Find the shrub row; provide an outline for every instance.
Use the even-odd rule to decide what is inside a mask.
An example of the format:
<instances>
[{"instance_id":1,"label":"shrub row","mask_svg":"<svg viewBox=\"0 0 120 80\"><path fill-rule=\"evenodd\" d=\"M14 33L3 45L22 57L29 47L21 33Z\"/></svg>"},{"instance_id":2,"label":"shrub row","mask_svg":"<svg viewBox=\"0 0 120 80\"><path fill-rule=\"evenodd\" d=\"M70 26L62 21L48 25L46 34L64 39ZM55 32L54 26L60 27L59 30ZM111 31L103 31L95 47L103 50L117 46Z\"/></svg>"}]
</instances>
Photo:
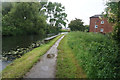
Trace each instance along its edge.
<instances>
[{"instance_id":1,"label":"shrub row","mask_svg":"<svg viewBox=\"0 0 120 80\"><path fill-rule=\"evenodd\" d=\"M115 66L119 63L117 63L118 47L115 41L101 34L88 33L80 32L73 32L69 33L67 37L68 39L68 43L70 48L71 48L75 55L77 60L78 60L79 64L80 65L82 66L86 73L88 78L113 78L120 77L117 70L118 70L119 67Z\"/></svg>"}]
</instances>

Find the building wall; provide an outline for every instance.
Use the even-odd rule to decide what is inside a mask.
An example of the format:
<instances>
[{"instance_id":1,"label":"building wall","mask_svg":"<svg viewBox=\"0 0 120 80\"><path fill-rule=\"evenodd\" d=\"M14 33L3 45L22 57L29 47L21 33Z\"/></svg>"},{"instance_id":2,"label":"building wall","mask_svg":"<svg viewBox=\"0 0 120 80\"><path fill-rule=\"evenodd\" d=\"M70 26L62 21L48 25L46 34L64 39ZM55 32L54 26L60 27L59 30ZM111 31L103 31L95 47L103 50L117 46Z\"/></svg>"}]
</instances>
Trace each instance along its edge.
<instances>
[{"instance_id":1,"label":"building wall","mask_svg":"<svg viewBox=\"0 0 120 80\"><path fill-rule=\"evenodd\" d=\"M107 33L112 32L113 29L111 24L109 23L108 23L107 19L103 18L102 19L102 20L97 17L91 17L90 20L90 28L89 32L96 32ZM101 24L101 21L104 21L104 24ZM95 28L95 25L98 25L98 28ZM101 29L103 29L103 32L101 32Z\"/></svg>"}]
</instances>

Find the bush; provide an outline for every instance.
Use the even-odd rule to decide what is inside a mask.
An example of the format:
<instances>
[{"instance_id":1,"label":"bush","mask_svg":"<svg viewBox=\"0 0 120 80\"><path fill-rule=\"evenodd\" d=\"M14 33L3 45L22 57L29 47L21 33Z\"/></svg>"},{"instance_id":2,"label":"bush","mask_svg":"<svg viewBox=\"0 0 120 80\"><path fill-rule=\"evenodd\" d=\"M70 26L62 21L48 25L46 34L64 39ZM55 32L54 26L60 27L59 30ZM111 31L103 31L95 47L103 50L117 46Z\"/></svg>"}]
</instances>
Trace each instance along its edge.
<instances>
[{"instance_id":1,"label":"bush","mask_svg":"<svg viewBox=\"0 0 120 80\"><path fill-rule=\"evenodd\" d=\"M115 41L101 34L88 33L78 32L72 32L67 36L69 40L68 41L69 47L71 48L75 55L77 60L79 61L79 63L84 69L85 70L88 77L89 78L114 78L118 77L119 74L118 73L117 75L118 71L116 71L118 67L116 67L117 62L116 64L116 62L118 53L118 47Z\"/></svg>"},{"instance_id":2,"label":"bush","mask_svg":"<svg viewBox=\"0 0 120 80\"><path fill-rule=\"evenodd\" d=\"M60 31L59 27L47 25L46 32L46 34L58 34Z\"/></svg>"}]
</instances>

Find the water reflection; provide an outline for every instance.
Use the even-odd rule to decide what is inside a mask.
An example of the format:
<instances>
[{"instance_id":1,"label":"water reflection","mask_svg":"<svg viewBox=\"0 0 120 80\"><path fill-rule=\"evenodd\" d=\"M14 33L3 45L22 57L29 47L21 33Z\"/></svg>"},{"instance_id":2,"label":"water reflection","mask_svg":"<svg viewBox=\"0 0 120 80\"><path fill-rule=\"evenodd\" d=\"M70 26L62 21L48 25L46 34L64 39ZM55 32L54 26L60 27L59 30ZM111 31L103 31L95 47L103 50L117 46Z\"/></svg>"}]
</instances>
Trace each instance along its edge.
<instances>
[{"instance_id":1,"label":"water reflection","mask_svg":"<svg viewBox=\"0 0 120 80\"><path fill-rule=\"evenodd\" d=\"M45 37L49 37L55 35L53 34L49 34L46 36L36 35L22 36L14 36L2 37L2 52L7 52L11 50L12 49L13 50L17 49L18 45L19 47L20 48L25 48L31 45L31 44L36 42L37 41L43 40ZM9 64L13 61L2 61L0 56L0 72Z\"/></svg>"},{"instance_id":2,"label":"water reflection","mask_svg":"<svg viewBox=\"0 0 120 80\"><path fill-rule=\"evenodd\" d=\"M21 48L25 48L32 44L33 43L39 40L43 40L41 39L45 38L45 36L37 35L31 35L27 36L12 36L6 37L2 37L2 52L7 52L11 50L11 49L15 49L19 46Z\"/></svg>"}]
</instances>

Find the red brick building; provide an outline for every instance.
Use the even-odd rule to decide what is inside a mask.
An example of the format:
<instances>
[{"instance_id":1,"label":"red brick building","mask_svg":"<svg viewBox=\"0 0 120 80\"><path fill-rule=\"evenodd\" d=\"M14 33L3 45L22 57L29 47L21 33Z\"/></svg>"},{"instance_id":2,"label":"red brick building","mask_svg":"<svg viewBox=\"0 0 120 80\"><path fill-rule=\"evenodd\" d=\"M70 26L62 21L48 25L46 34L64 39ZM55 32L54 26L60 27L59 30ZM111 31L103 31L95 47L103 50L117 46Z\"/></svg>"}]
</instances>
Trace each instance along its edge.
<instances>
[{"instance_id":1,"label":"red brick building","mask_svg":"<svg viewBox=\"0 0 120 80\"><path fill-rule=\"evenodd\" d=\"M108 22L106 18L102 18L104 17L101 15L95 15L91 17L90 18L90 23L89 32L94 32L107 33L112 32L113 29L111 24L109 23Z\"/></svg>"}]
</instances>

